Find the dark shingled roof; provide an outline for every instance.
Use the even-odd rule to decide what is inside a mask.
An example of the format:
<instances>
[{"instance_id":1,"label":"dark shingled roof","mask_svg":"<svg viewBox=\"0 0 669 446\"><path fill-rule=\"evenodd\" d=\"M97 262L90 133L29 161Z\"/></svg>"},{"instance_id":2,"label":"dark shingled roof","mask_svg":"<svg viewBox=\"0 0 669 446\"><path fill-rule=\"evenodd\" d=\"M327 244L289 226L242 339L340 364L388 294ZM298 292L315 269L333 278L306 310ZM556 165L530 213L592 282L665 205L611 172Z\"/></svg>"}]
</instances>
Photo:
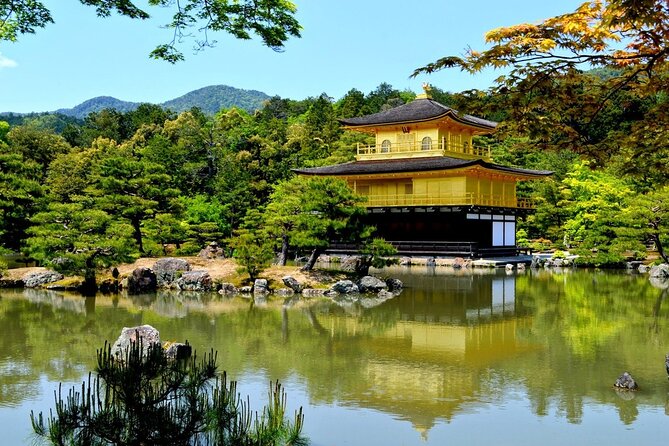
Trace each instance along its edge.
<instances>
[{"instance_id":1,"label":"dark shingled roof","mask_svg":"<svg viewBox=\"0 0 669 446\"><path fill-rule=\"evenodd\" d=\"M295 173L306 175L362 175L367 174L417 172L422 171L445 170L478 166L488 169L522 175L535 176L546 176L551 175L553 171L534 170L503 166L477 159L471 160L454 158L442 156L432 157L400 159L357 161L334 165L311 168L293 169Z\"/></svg>"},{"instance_id":2,"label":"dark shingled roof","mask_svg":"<svg viewBox=\"0 0 669 446\"><path fill-rule=\"evenodd\" d=\"M458 122L477 127L491 130L496 128L498 123L468 115L459 115L458 112L431 99L417 99L408 103L388 110L373 114L359 117L339 120L343 125L352 127L389 124L398 124L420 122L427 121L447 116Z\"/></svg>"}]
</instances>

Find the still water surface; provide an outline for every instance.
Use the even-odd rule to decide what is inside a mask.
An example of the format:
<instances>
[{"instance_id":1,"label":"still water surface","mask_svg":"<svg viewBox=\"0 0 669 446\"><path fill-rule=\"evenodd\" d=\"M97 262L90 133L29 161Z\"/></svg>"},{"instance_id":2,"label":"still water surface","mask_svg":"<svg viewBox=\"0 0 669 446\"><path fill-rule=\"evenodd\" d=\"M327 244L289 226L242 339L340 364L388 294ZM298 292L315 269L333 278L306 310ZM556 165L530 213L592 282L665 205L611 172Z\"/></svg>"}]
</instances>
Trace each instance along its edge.
<instances>
[{"instance_id":1,"label":"still water surface","mask_svg":"<svg viewBox=\"0 0 669 446\"><path fill-rule=\"evenodd\" d=\"M669 349L669 303L667 290L643 277L630 274L580 271L507 273L500 271L455 272L451 270L395 269L381 272L404 280L407 288L397 297L371 309L359 303L300 299L256 301L240 297L226 298L213 294L160 293L156 295L83 298L74 294L29 290L0 290L0 445L31 444L29 410L49 411L59 382L76 385L95 364L95 351L107 340L114 341L122 327L149 323L160 330L162 340L189 341L197 350L217 349L220 367L240 382L240 392L259 404L265 400L269 381L279 379L287 388L289 412L301 405L306 409L305 432L314 446L345 445L587 445L665 445L669 434L669 382L664 367L664 355ZM625 369L631 372L642 388L637 393L617 393L611 385Z\"/></svg>"}]
</instances>

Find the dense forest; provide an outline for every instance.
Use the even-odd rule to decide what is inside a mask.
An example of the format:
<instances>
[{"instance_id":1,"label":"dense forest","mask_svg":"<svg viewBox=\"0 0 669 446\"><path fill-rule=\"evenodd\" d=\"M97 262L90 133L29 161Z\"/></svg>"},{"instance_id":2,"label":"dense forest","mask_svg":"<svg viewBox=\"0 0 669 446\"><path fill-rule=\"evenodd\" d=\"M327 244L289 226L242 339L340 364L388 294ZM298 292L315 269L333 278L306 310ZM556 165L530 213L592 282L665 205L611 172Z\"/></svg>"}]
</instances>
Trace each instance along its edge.
<instances>
[{"instance_id":1,"label":"dense forest","mask_svg":"<svg viewBox=\"0 0 669 446\"><path fill-rule=\"evenodd\" d=\"M316 180L294 178L291 169L354 160L356 142L369 142L367 135L342 130L337 119L378 112L414 100L414 93L383 84L367 94L353 89L337 101L326 95L297 101L273 96L254 114L235 108L223 109L210 118L197 108L177 114L147 103L125 113L110 109L94 112L81 121L47 114L25 118L20 126L0 121L0 240L3 250L19 251L62 268L72 261L80 270L132 259L138 255L193 254L213 240L254 258L278 254L289 238L292 249L308 254L325 239L356 231L358 237L372 237L371 231L336 225L337 218L348 218L364 209L361 198L348 195L335 184L310 184ZM553 115L535 123L551 127L550 133L526 127L526 119L516 120L515 96L475 91L450 93L433 86L432 98L459 111L501 122L499 131L479 142L492 146L495 163L556 172L549 180L524 184L519 193L535 200L538 208L520 226L518 241L536 249L568 249L583 254L583 262L601 265L617 264L630 257L644 257L647 244L661 244L665 233L662 218L667 209L666 169L661 150L630 156L631 147L622 138L659 99L638 98L623 91L588 123L575 103L571 114ZM314 228L315 222L299 221L306 205L316 206L327 200L321 191L336 197L342 216L333 215L330 226ZM584 74L583 81L596 82L610 73L598 69ZM571 146L574 131L583 144ZM327 212L311 207L307 214ZM647 163L647 156L656 157L657 163Z\"/></svg>"}]
</instances>

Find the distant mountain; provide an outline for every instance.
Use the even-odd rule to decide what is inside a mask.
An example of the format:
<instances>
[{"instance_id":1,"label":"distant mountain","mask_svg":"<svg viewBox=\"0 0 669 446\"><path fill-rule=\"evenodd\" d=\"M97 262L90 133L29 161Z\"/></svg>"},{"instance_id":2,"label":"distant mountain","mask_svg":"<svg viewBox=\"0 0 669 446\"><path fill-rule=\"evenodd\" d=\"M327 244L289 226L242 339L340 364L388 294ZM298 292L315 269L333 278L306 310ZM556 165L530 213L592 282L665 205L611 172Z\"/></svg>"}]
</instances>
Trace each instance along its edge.
<instances>
[{"instance_id":1,"label":"distant mountain","mask_svg":"<svg viewBox=\"0 0 669 446\"><path fill-rule=\"evenodd\" d=\"M207 86L174 99L166 101L159 105L179 113L194 107L198 107L206 114L212 115L224 108L237 107L252 112L261 108L264 101L271 97L261 91L239 89L225 85ZM101 96L87 100L73 108L65 109L59 109L53 112L83 120L90 112L98 112L107 108L113 108L120 112L128 112L136 109L141 103L124 101L108 96Z\"/></svg>"},{"instance_id":2,"label":"distant mountain","mask_svg":"<svg viewBox=\"0 0 669 446\"><path fill-rule=\"evenodd\" d=\"M239 89L224 85L217 85L215 86L210 86L195 90L175 99L170 100L160 104L164 108L168 108L178 113L189 109L195 106L199 107L204 113L212 115L224 108L236 107L251 112L262 108L263 102L271 98L261 91Z\"/></svg>"},{"instance_id":3,"label":"distant mountain","mask_svg":"<svg viewBox=\"0 0 669 446\"><path fill-rule=\"evenodd\" d=\"M139 103L124 101L108 96L100 96L87 100L80 104L70 109L59 109L53 112L82 119L92 112L98 112L104 109L113 108L120 112L126 112L134 110L141 104Z\"/></svg>"}]
</instances>

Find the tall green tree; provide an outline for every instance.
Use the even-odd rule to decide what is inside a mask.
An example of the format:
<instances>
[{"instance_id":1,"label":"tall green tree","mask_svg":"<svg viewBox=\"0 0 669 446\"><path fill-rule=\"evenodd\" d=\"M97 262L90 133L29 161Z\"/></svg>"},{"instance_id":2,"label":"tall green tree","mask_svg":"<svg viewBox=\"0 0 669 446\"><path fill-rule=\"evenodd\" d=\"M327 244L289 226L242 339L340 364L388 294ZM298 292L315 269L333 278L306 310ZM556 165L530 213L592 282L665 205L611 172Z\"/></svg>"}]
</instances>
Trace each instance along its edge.
<instances>
[{"instance_id":1,"label":"tall green tree","mask_svg":"<svg viewBox=\"0 0 669 446\"><path fill-rule=\"evenodd\" d=\"M205 125L201 118L190 112L183 112L175 118L164 120L161 124L162 128L157 128L152 125L141 127L135 134L133 142L141 153L144 160L164 166L165 170L170 173L171 180L169 187L181 190L184 195L189 195L211 191L211 184L216 173L215 158L210 145L206 140Z\"/></svg>"},{"instance_id":2,"label":"tall green tree","mask_svg":"<svg viewBox=\"0 0 669 446\"><path fill-rule=\"evenodd\" d=\"M45 176L49 165L58 155L66 153L70 151L71 147L62 136L56 134L49 130L44 130L35 128L28 126L13 127L7 134L6 137L8 145L13 152L21 154L24 159L33 161L39 164L41 175Z\"/></svg>"},{"instance_id":3,"label":"tall green tree","mask_svg":"<svg viewBox=\"0 0 669 446\"><path fill-rule=\"evenodd\" d=\"M11 127L9 123L5 121L0 121L0 144L7 144L7 135Z\"/></svg>"},{"instance_id":4,"label":"tall green tree","mask_svg":"<svg viewBox=\"0 0 669 446\"><path fill-rule=\"evenodd\" d=\"M253 282L259 275L264 270L270 265L274 255L273 245L271 239L263 226L263 216L261 212L256 209L250 209L245 217L242 227L234 232L234 237L229 240L229 245L233 250L233 255L240 266L239 272L248 274L250 281Z\"/></svg>"},{"instance_id":5,"label":"tall green tree","mask_svg":"<svg viewBox=\"0 0 669 446\"><path fill-rule=\"evenodd\" d=\"M179 198L180 206L183 210L183 217L189 226L198 233L207 232L202 230L202 225L212 224L215 230L218 235L208 241L218 241L223 238L229 237L232 230L229 213L229 206L216 197L202 194L199 194L192 197L185 197L183 196Z\"/></svg>"},{"instance_id":6,"label":"tall green tree","mask_svg":"<svg viewBox=\"0 0 669 446\"><path fill-rule=\"evenodd\" d=\"M140 252L144 252L142 227L145 222L159 213L171 213L176 203L173 199L178 195L178 191L168 187L170 178L161 165L147 161L136 155L128 147L119 147L116 152L101 160L91 175L91 185L85 192L93 198L96 208L103 210L116 218L125 219L133 229L133 236Z\"/></svg>"},{"instance_id":7,"label":"tall green tree","mask_svg":"<svg viewBox=\"0 0 669 446\"><path fill-rule=\"evenodd\" d=\"M95 139L100 138L111 139L120 144L131 135L130 130L127 126L123 114L115 109L111 108L107 108L96 112L91 112L85 118L79 143L84 146L89 146Z\"/></svg>"},{"instance_id":8,"label":"tall green tree","mask_svg":"<svg viewBox=\"0 0 669 446\"><path fill-rule=\"evenodd\" d=\"M325 94L321 94L313 103L304 115L305 137L303 144L301 157L303 161L312 161L318 159L327 157L330 153L331 147L337 139L341 131L340 126L336 119L336 116L332 102L332 99Z\"/></svg>"},{"instance_id":9,"label":"tall green tree","mask_svg":"<svg viewBox=\"0 0 669 446\"><path fill-rule=\"evenodd\" d=\"M294 245L292 240L295 236L295 231L298 224L298 220L304 212L304 203L303 199L306 183L298 177L295 177L290 180L278 183L275 187L265 211L264 224L270 237L278 241L279 251L278 259L277 263L282 266L286 265L290 248Z\"/></svg>"},{"instance_id":10,"label":"tall green tree","mask_svg":"<svg viewBox=\"0 0 669 446\"><path fill-rule=\"evenodd\" d=\"M616 235L623 228L629 227L630 223L621 218L627 201L634 193L631 187L621 178L608 172L591 169L587 162L577 162L563 181L562 195L568 216L564 224L565 236L565 244L580 256L579 262L597 265L613 265L621 263L624 259L625 246Z\"/></svg>"},{"instance_id":11,"label":"tall green tree","mask_svg":"<svg viewBox=\"0 0 669 446\"><path fill-rule=\"evenodd\" d=\"M363 114L370 114L375 113L403 104L404 102L401 97L400 91L395 89L389 84L384 82L377 86L376 89L371 92L365 97L366 103L362 110Z\"/></svg>"},{"instance_id":12,"label":"tall green tree","mask_svg":"<svg viewBox=\"0 0 669 446\"><path fill-rule=\"evenodd\" d=\"M28 252L35 258L44 264L64 273L84 276L84 291L88 293L96 291L96 270L101 267L106 267L131 260L136 251L136 247L132 238L133 228L126 223L120 222L104 211L91 208L90 203L83 202L69 203L50 202L46 210L35 215L32 220L34 224L29 230L30 237L26 240Z\"/></svg>"},{"instance_id":13,"label":"tall green tree","mask_svg":"<svg viewBox=\"0 0 669 446\"><path fill-rule=\"evenodd\" d=\"M89 186L91 181L90 176L91 172L98 161L100 156L100 150L93 148L87 149L75 149L68 153L60 155L53 160L49 166L48 172L44 183L48 191L50 200L66 203L75 201L80 196L85 195L85 189Z\"/></svg>"},{"instance_id":14,"label":"tall green tree","mask_svg":"<svg viewBox=\"0 0 669 446\"><path fill-rule=\"evenodd\" d=\"M365 101L364 93L354 88L346 93L342 98L335 103L335 109L336 113L339 118L350 118L360 116L363 114L362 112L366 102Z\"/></svg>"},{"instance_id":15,"label":"tall green tree","mask_svg":"<svg viewBox=\"0 0 669 446\"><path fill-rule=\"evenodd\" d=\"M0 249L20 250L22 241L26 238L26 231L30 224L30 219L38 209L38 200L43 194L43 189L40 183L41 177L41 166L35 161L27 158L20 153L9 148L0 138Z\"/></svg>"},{"instance_id":16,"label":"tall green tree","mask_svg":"<svg viewBox=\"0 0 669 446\"><path fill-rule=\"evenodd\" d=\"M616 233L624 247L637 252L645 252L647 243L652 243L663 261L669 264L669 256L666 250L669 245L669 186L665 186L644 194L633 194L628 197L623 212L617 217L628 224L617 229Z\"/></svg>"},{"instance_id":17,"label":"tall green tree","mask_svg":"<svg viewBox=\"0 0 669 446\"><path fill-rule=\"evenodd\" d=\"M312 177L298 176L279 186L273 196L274 200L267 206L269 210L268 221L271 227L270 231L274 237L279 238L282 251L287 250L285 243L290 243L297 248L312 251L304 270L312 270L319 256L329 245L331 241L357 241L368 237L373 229L362 224L361 219L367 212L363 204L364 198L354 193L344 180L331 177Z\"/></svg>"}]
</instances>

